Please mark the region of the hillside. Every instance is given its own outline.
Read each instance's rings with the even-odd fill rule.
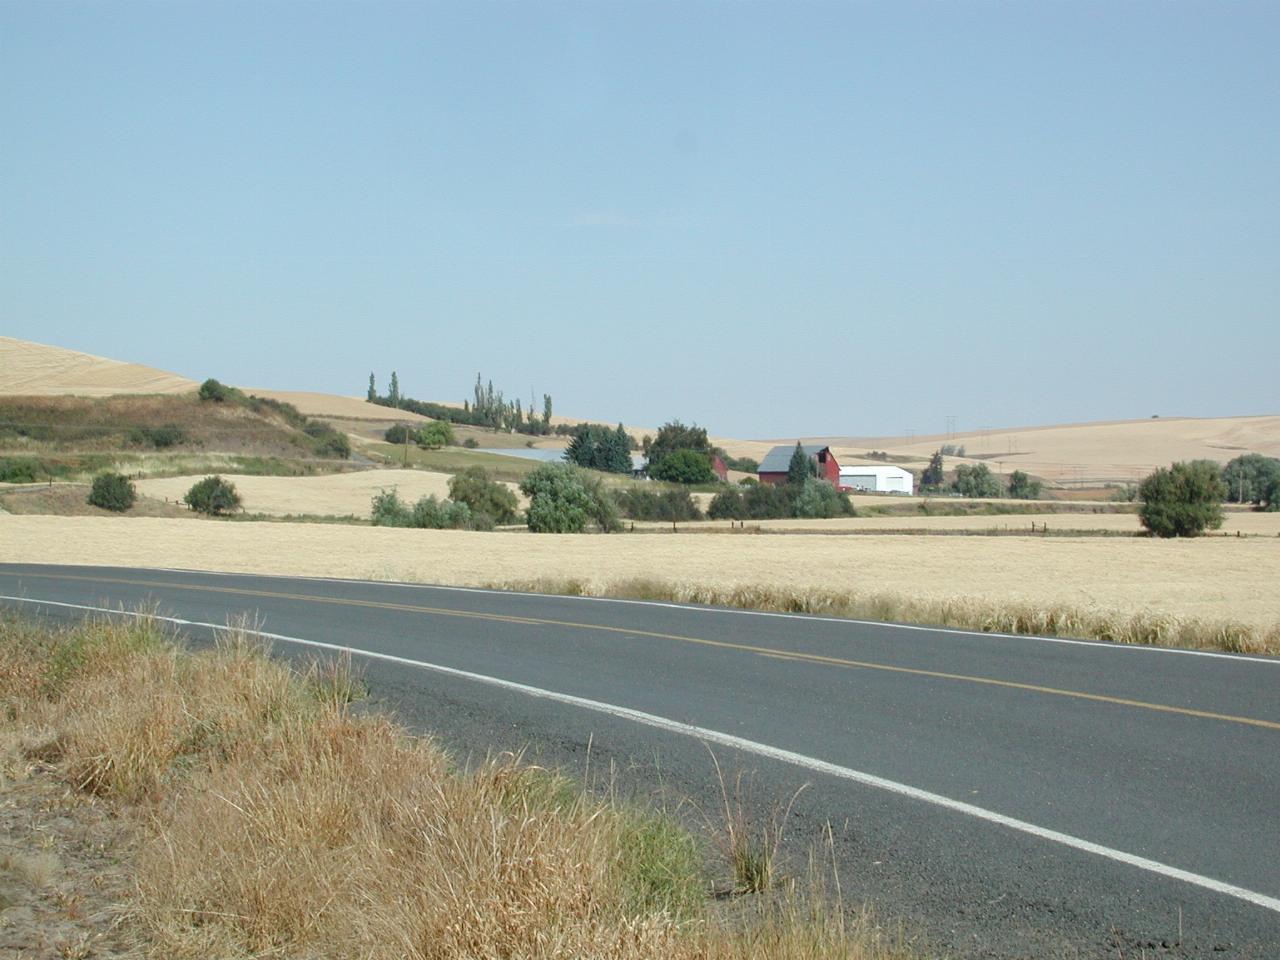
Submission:
[[[171,394],[193,391],[199,384],[181,376],[139,364],[124,362],[57,347],[0,336],[0,395],[44,396],[67,394],[96,397],[124,394]]]

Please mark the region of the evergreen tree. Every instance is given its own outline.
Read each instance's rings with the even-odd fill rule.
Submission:
[[[920,483],[922,488],[929,489],[940,487],[943,482],[944,476],[943,453],[939,450],[932,455],[928,466],[922,474]]]
[[[543,411],[543,434],[548,433],[550,429],[552,414],[552,397],[548,394],[544,394]]]
[[[400,407],[401,398],[397,374],[394,370],[391,375],[389,388],[388,399],[390,405],[396,407]]]
[[[631,438],[625,430],[623,424],[619,423],[612,436],[612,442],[610,446],[610,462],[607,468],[610,472],[625,473],[630,473],[632,468],[631,453]]]
[[[802,486],[807,478],[816,476],[816,464],[812,458],[806,454],[801,444],[798,440],[788,467],[788,484]]]
[[[375,383],[375,377],[372,371],[369,376],[369,381],[367,395],[367,400],[370,402],[374,402],[377,398]]]
[[[1010,476],[1008,490],[1009,497],[1016,499],[1037,499],[1041,495],[1042,485],[1040,481],[1031,479],[1024,471],[1014,470]]]

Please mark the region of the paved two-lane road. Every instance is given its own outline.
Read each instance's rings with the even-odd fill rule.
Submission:
[[[144,570],[0,564],[0,591],[9,603],[63,617],[83,614],[83,607],[127,608],[156,602],[160,614],[212,625],[247,611],[271,634],[370,652],[370,682],[404,715],[465,749],[534,745],[543,757],[572,764],[587,742],[600,758],[660,758],[663,779],[695,797],[713,786],[706,746],[758,772],[761,797],[811,784],[795,807],[792,839],[817,841],[826,822],[837,827],[836,853],[846,894],[877,900],[882,912],[904,916],[937,947],[980,956],[1196,956],[1280,958],[1280,661],[685,607],[405,585]]]

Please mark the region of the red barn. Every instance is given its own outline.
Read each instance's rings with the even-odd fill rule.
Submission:
[[[723,459],[717,454],[713,453],[711,456],[711,469],[721,482],[728,482],[728,472],[727,467]]]
[[[771,449],[759,466],[758,477],[761,483],[778,485],[787,483],[790,463],[796,446],[783,444]],[[820,445],[802,445],[802,449],[806,455],[816,462],[817,476],[835,486],[839,486],[840,467],[829,447]]]

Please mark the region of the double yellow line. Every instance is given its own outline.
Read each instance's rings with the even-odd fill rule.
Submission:
[[[147,587],[387,610],[432,616],[452,617],[531,626],[541,626],[643,637],[750,653],[775,659],[819,664],[847,669],[871,670],[1012,689],[1146,710],[1280,730],[1280,722],[1027,683],[785,650],[749,644],[625,627],[489,613],[379,601],[328,597],[235,587],[228,587],[121,578],[46,574],[23,574],[23,576]]]

